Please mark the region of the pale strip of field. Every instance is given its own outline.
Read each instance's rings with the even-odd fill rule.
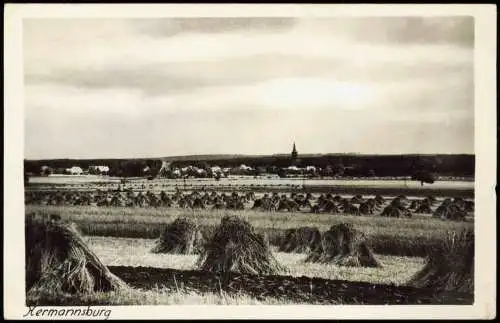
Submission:
[[[305,254],[274,252],[275,256],[281,264],[285,265],[289,270],[280,274],[298,277],[303,276],[338,280],[361,281],[380,284],[388,284],[403,285],[419,270],[424,266],[425,259],[416,257],[402,257],[375,255],[381,263],[383,268],[348,267],[325,264],[304,263]],[[197,255],[156,254],[149,252],[155,243],[155,239],[141,239],[98,237],[85,236],[86,242],[104,264],[110,266],[142,266],[160,268],[169,268],[183,270],[191,270],[196,269],[195,263],[197,259]]]
[[[306,226],[314,226],[322,230],[328,230],[333,224],[344,223],[351,223],[366,234],[371,235],[384,235],[414,237],[441,237],[449,231],[458,231],[465,228],[470,228],[474,227],[474,222],[463,222],[445,221],[426,216],[415,216],[411,218],[391,218],[376,216],[352,216],[337,214],[292,213],[284,212],[275,213],[269,212],[221,210],[194,210],[170,208],[97,207],[75,206],[50,206],[28,205],[25,208],[26,212],[56,213],[61,215],[63,219],[82,223],[115,223],[121,225],[139,226],[145,224],[154,224],[163,225],[171,222],[181,216],[190,218],[200,225],[218,225],[224,215],[239,215],[257,228],[264,228],[285,229]]]
[[[243,293],[235,294],[229,294],[223,291],[216,293],[203,293],[183,290],[173,291],[166,288],[157,288],[159,287],[148,290],[144,290],[132,288],[128,288],[110,292],[97,292],[92,294],[82,295],[59,295],[55,296],[49,295],[44,296],[48,298],[55,297],[57,301],[66,305],[80,306],[83,304],[90,304],[94,306],[103,305],[109,306],[116,305],[122,306],[127,305],[145,305],[149,306],[156,305],[289,305],[294,304],[293,301],[269,297],[259,300]]]
[[[132,288],[126,288],[115,291],[107,292],[97,292],[90,294],[85,294],[75,295],[67,294],[63,295],[46,293],[43,298],[47,300],[51,300],[61,304],[77,306],[84,304],[89,304],[93,306],[105,305],[110,306],[117,305],[121,306],[132,305],[144,305],[148,306],[157,305],[288,305],[293,304],[291,300],[268,297],[259,300],[249,295],[243,293],[231,294],[221,291],[217,293],[205,293],[184,290],[174,291],[167,288],[158,287],[147,290]],[[36,304],[37,299],[31,299],[27,297],[28,305],[31,302]]]
[[[38,183],[49,184],[93,184],[116,183],[120,183],[120,178],[111,177],[107,176],[91,175],[52,175],[48,176],[29,176],[29,183],[33,183],[38,184]]]
[[[318,186],[354,186],[402,188],[422,188],[421,184],[417,181],[397,179],[324,179],[281,178],[283,179],[254,178],[223,178],[218,181],[211,179],[166,179],[144,180],[132,180],[125,185],[130,186],[142,185],[151,186],[168,186],[199,185],[225,186],[229,185],[236,186],[298,186],[307,185]],[[120,178],[109,177],[105,176],[51,176],[47,177],[29,177],[29,183],[38,184],[60,184],[101,185],[106,183],[115,185],[120,183]],[[474,189],[474,181],[460,180],[439,180],[431,184],[424,184],[423,188],[442,189]]]

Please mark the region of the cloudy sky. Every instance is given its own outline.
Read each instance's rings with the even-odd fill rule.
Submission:
[[[474,153],[474,106],[473,71],[474,27],[473,17],[438,17],[338,18],[283,18],[81,19],[26,19],[23,24],[24,46],[25,158],[83,158],[148,157],[200,154],[263,154],[288,153],[295,140],[299,153]]]

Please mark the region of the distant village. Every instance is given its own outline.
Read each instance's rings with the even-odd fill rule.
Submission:
[[[41,176],[60,175],[108,175],[110,171],[109,166],[89,166],[88,169],[83,169],[79,166],[74,166],[70,168],[52,168],[48,166],[44,165],[45,166],[41,166],[40,173]]]
[[[335,167],[329,166],[323,169],[315,166],[299,166],[300,162],[295,144],[294,143],[290,158],[290,166],[286,167],[278,167],[274,166],[264,167],[251,167],[244,164],[234,167],[220,167],[216,165],[208,165],[207,163],[202,167],[191,165],[180,167],[173,167],[173,163],[162,161],[160,169],[153,169],[146,165],[138,175],[151,178],[214,178],[218,179],[227,177],[231,175],[249,176],[283,177],[300,175],[317,176],[328,176],[341,175],[345,167]],[[45,165],[40,167],[40,176],[55,176],[70,175],[74,176],[85,175],[89,175],[112,176],[116,174],[108,165],[92,165],[85,169],[77,165],[67,168],[52,168]]]
[[[304,157],[300,159],[294,142],[291,154],[286,158],[275,164],[272,160],[264,163],[251,164],[251,162],[241,161],[236,165],[232,165],[226,161],[222,161],[222,165],[216,165],[220,162],[215,160],[210,164],[206,161],[199,160],[187,161],[143,160],[137,159],[113,161],[105,164],[90,165],[77,162],[73,165],[59,162],[42,164],[37,162],[25,163],[25,177],[40,176],[80,176],[89,175],[128,178],[136,178],[141,177],[150,179],[159,178],[175,179],[180,178],[226,178],[230,176],[247,176],[271,178],[301,177],[310,178],[416,178],[422,178],[431,183],[437,175],[441,178],[468,177],[473,178],[474,170],[474,156],[443,156],[431,156],[424,158],[417,156],[386,156],[358,157],[349,161],[346,159],[334,161],[329,160],[315,163],[314,159]]]
[[[254,168],[243,164],[236,167],[226,167],[222,168],[216,165],[206,168],[202,168],[194,166],[178,167],[171,167],[168,165],[163,165],[159,171],[156,171],[147,166],[142,171],[144,177],[171,178],[224,178],[233,175],[244,175],[249,176],[264,175],[270,177],[283,177],[282,174],[289,175],[303,175],[307,174],[314,175],[322,169],[313,166],[299,167],[295,166],[291,166],[284,168],[273,167],[269,169],[265,167],[258,167]],[[79,166],[74,166],[66,169],[60,168],[54,169],[48,166],[42,166],[40,170],[40,176],[47,176],[70,175],[74,176],[85,175],[95,175],[106,176],[110,174],[110,168],[103,165],[101,166],[91,166],[87,169],[83,169]]]

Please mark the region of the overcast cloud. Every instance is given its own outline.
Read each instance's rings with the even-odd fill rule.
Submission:
[[[24,21],[25,124],[25,158],[88,158],[161,156],[226,153],[261,154],[288,153],[294,140],[300,153],[325,153],[348,152],[371,153],[474,153],[473,17],[416,18],[381,18],[326,18],[306,19],[290,18],[116,19],[30,19]]]

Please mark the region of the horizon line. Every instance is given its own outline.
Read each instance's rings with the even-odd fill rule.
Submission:
[[[225,157],[243,157],[241,158],[250,157],[272,157],[287,156],[292,153],[261,154],[239,154],[217,153],[215,154],[193,154],[183,155],[161,156],[123,157],[86,157],[82,158],[76,157],[28,158],[24,158],[24,161],[39,161],[62,160],[117,160],[146,159],[165,159],[180,158],[213,157],[218,156]],[[475,153],[468,153],[464,152],[460,153],[390,153],[368,153],[349,152],[345,153],[309,153],[297,154],[300,160],[300,156],[311,157],[317,156],[340,155],[379,156],[412,156],[417,155],[421,156],[442,155],[470,155],[475,156]]]

